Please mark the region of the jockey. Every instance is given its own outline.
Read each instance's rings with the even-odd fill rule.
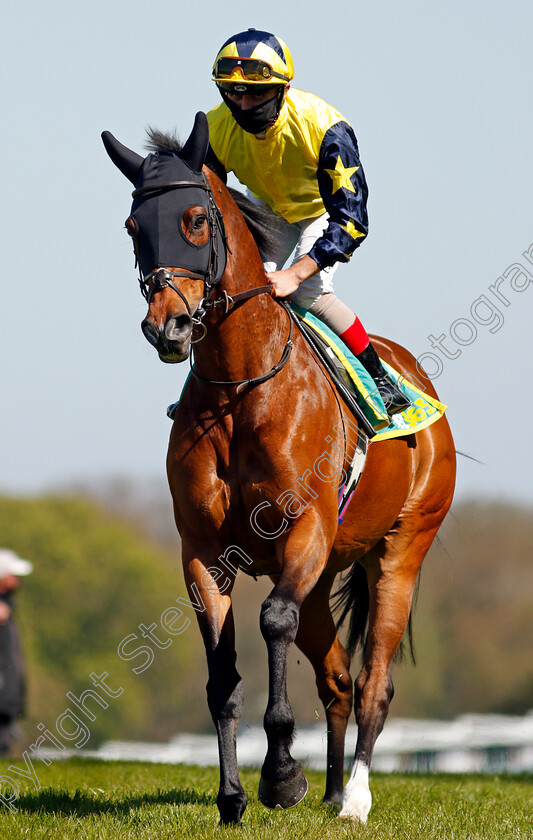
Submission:
[[[283,221],[276,253],[263,255],[266,274],[277,298],[290,297],[293,302],[322,320],[340,337],[373,378],[390,415],[402,411],[411,404],[385,370],[360,320],[334,293],[332,279],[339,262],[347,262],[366,236],[368,229],[366,202],[368,191],[353,129],[336,109],[312,94],[289,88],[295,71],[290,51],[281,39],[268,32],[250,29],[229,38],[218,52],[213,68],[213,78],[224,102],[207,113],[210,129],[211,159],[217,171],[232,171],[248,189],[252,200],[269,206]],[[289,268],[282,268],[294,250],[294,258]]]

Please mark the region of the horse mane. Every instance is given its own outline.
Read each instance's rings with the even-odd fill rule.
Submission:
[[[257,205],[241,192],[231,187],[227,187],[256,243],[262,259],[266,259],[266,255],[275,253],[279,240],[281,220],[270,208]],[[172,151],[180,151],[183,145],[175,132],[163,132],[152,127],[148,127],[145,147],[149,152]],[[206,162],[206,166],[225,183],[227,175],[209,146]]]

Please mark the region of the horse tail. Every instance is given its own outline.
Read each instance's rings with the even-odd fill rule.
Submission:
[[[333,611],[336,615],[336,626],[337,632],[349,615],[348,633],[344,645],[351,660],[359,647],[365,652],[367,639],[369,604],[369,595],[368,584],[365,569],[356,561],[352,566],[345,580],[332,597],[332,605]],[[400,661],[404,659],[406,644],[410,660],[416,665],[412,620],[418,594],[420,575],[419,571],[416,583],[406,631],[394,659]]]
[[[351,660],[359,645],[364,650],[366,645],[369,605],[369,592],[365,569],[356,561],[352,566],[345,580],[332,597],[333,612],[336,613],[336,626],[337,632],[349,614],[349,621],[347,638],[344,644]]]

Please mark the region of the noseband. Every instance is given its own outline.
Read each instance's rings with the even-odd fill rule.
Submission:
[[[166,287],[170,288],[179,295],[186,307],[188,314],[192,314],[188,300],[180,289],[172,280],[173,277],[185,277],[191,279],[197,279],[204,280],[204,284],[207,285],[204,274],[186,271],[172,271],[162,268],[156,268],[141,280],[141,290],[149,305],[154,293]]]

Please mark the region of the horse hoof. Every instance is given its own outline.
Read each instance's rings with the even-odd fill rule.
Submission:
[[[339,819],[349,822],[367,824],[367,817],[362,817],[354,814],[342,812],[338,814]]]
[[[339,816],[342,819],[347,819],[366,823],[372,803],[372,796],[368,784],[368,768],[364,763],[355,761],[352,773],[343,791],[342,806]]]
[[[218,796],[217,801],[220,817],[220,825],[238,825],[246,808],[248,800],[246,796],[243,792],[231,795]]]
[[[267,807],[272,809],[276,807],[286,809],[296,806],[305,796],[308,789],[308,784],[300,765],[295,775],[291,778],[287,780],[277,782],[268,780],[261,776],[258,791],[258,797],[260,802]]]
[[[372,802],[372,798],[369,789],[361,785],[354,786],[350,789],[348,797],[346,794],[348,789],[348,784],[343,798],[343,802],[339,817],[344,819],[366,823]]]

